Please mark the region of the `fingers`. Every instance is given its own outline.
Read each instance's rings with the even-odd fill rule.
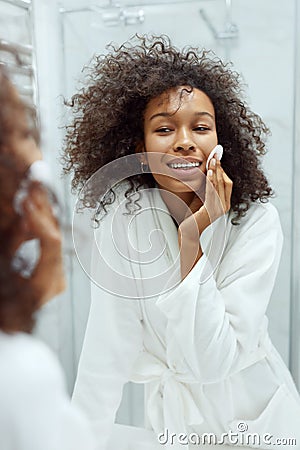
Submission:
[[[28,194],[23,203],[24,217],[26,224],[26,226],[32,237],[38,238],[42,241],[46,241],[57,238],[60,233],[57,221],[53,213],[47,192],[40,183],[31,183]]]
[[[229,211],[231,204],[231,198],[233,182],[226,174],[221,166],[221,163],[218,159],[216,153],[213,158],[210,162],[209,167],[207,174],[208,183],[206,193],[211,197],[217,193],[218,201],[220,204],[218,209],[223,209],[225,213]],[[215,201],[210,200],[210,203],[214,203],[216,208],[216,198]],[[214,193],[210,191],[212,191],[212,185],[214,189]]]
[[[53,212],[53,209],[47,189],[40,182],[32,182],[28,188],[27,194],[22,203],[22,209],[23,213],[20,217],[21,226],[23,229],[20,238],[22,242],[31,239],[39,239],[40,256],[28,282],[39,295],[41,304],[63,291],[65,287],[65,283],[62,254],[62,238],[58,222]],[[21,244],[18,241],[16,248]]]
[[[63,291],[65,287],[65,283],[62,256],[62,238],[58,222],[53,213],[48,194],[44,187],[39,183],[34,183],[30,187],[28,195],[24,202],[23,207],[28,228],[33,238],[38,238],[40,242],[40,259],[31,277],[30,281],[33,287],[39,291],[41,304]]]
[[[216,177],[216,189],[219,196],[224,209],[226,209],[224,207],[226,203],[225,194],[225,188],[223,174],[224,173],[222,168],[221,167],[220,162],[217,158],[216,161],[215,169]]]
[[[229,210],[231,206],[231,196],[232,192],[233,182],[227,175],[222,168],[225,188],[225,197],[226,207],[226,211],[230,211]]]

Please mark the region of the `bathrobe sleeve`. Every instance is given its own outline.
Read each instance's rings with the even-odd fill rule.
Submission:
[[[263,356],[263,351],[260,347],[261,339],[266,322],[265,312],[272,292],[282,250],[282,233],[277,210],[270,204],[253,204],[239,226],[231,226],[226,246],[216,275],[209,277],[205,282],[199,283],[202,272],[209,262],[205,252],[194,268],[172,293],[159,299],[157,305],[168,319],[168,335],[170,340],[174,340],[172,347],[178,349],[177,360],[184,360],[197,380],[207,383],[220,381],[230,374],[240,370]]]
[[[120,258],[120,252],[124,251],[118,247],[118,238],[123,239],[126,226],[126,220],[119,217],[112,225],[115,210],[106,216],[95,234],[95,247],[92,259],[91,288],[91,306],[73,396],[73,402],[85,412],[92,424],[98,445],[96,450],[103,450],[107,448],[107,444],[112,433],[115,416],[121,401],[123,388],[129,379],[133,364],[142,349],[142,329],[139,303],[137,299],[130,298],[134,290],[134,279],[130,271],[130,266],[126,259]],[[114,205],[116,210],[118,206],[117,200]],[[129,294],[123,296],[119,293]]]

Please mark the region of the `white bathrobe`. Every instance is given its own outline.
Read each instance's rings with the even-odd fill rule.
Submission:
[[[92,303],[73,397],[75,402],[87,412],[98,434],[99,449],[105,450],[121,398],[123,385],[128,381],[146,384],[146,413],[148,425],[158,434],[167,431],[171,433],[213,433],[221,442],[234,443],[226,434],[237,433],[239,445],[268,449],[277,448],[283,439],[295,439],[285,449],[300,449],[300,400],[291,375],[268,337],[266,312],[279,264],[282,245],[282,233],[277,210],[269,203],[253,203],[240,225],[234,226],[231,222],[232,214],[226,214],[203,232],[200,241],[204,254],[186,278],[181,283],[177,229],[157,189],[144,191],[139,202],[142,208],[136,215],[125,214],[124,186],[119,186],[115,201],[95,233],[97,248],[93,257]],[[246,434],[256,433],[260,438],[245,438]],[[186,444],[177,448],[189,448]]]
[[[23,333],[6,334],[0,331],[0,450],[95,450],[91,427],[83,415],[71,402],[66,390],[65,382],[62,370],[58,363],[57,359],[47,346],[30,335]]]

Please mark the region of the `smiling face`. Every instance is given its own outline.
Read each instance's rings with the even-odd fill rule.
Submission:
[[[22,207],[16,211],[15,196],[22,181],[28,180],[26,172],[32,164],[42,158],[41,152],[35,141],[27,116],[27,110],[18,93],[6,76],[1,77],[0,69],[0,102],[1,106],[0,115],[0,157],[1,161],[0,168],[0,238],[7,243],[7,254],[5,262],[11,266],[16,250],[27,241],[35,238],[40,240],[40,257],[31,277],[26,279],[27,287],[32,290],[34,296],[38,294],[41,304],[63,291],[65,283],[61,247],[61,234],[57,220],[53,213],[51,201],[46,189],[37,182],[31,184],[27,190],[23,188]],[[24,301],[20,295],[19,302]],[[8,278],[7,285],[12,281]],[[16,271],[19,277],[20,272]]]
[[[206,94],[196,88],[192,89],[188,86],[181,86],[172,89],[149,101],[144,114],[144,138],[143,151],[147,152],[147,159],[152,173],[159,187],[175,194],[187,203],[193,198],[195,192],[201,190],[205,184],[206,162],[209,155],[218,142],[216,129],[214,108],[212,102]]]

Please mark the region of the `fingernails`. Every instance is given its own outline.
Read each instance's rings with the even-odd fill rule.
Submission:
[[[210,168],[207,173],[207,175],[210,179],[211,176],[212,178],[213,172]]]
[[[214,167],[216,166],[216,160],[214,157],[211,161],[211,166]]]
[[[31,201],[32,200],[27,198],[24,202],[23,204],[25,208],[25,210],[30,211],[34,211],[36,209],[35,204]]]

